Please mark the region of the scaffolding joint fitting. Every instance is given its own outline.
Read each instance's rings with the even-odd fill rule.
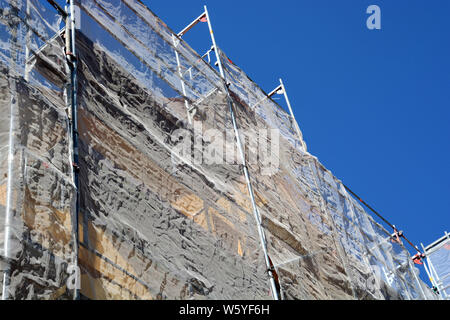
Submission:
[[[73,169],[75,173],[79,173],[80,169],[77,163],[73,162],[72,165]]]
[[[77,57],[70,51],[66,51],[66,56],[67,58],[70,62],[77,61]]]

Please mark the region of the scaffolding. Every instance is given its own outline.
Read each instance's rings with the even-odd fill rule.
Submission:
[[[138,299],[192,298],[227,299],[425,299],[434,297],[421,281],[406,248],[364,210],[336,177],[308,152],[283,81],[268,95],[227,57],[217,45],[207,8],[178,34],[174,32],[139,0],[68,0],[64,9],[52,0],[49,7],[36,0],[0,0],[2,7],[0,29],[0,65],[4,79],[0,83],[9,94],[0,103],[2,110],[8,108],[9,116],[1,126],[0,147],[7,166],[0,167],[5,195],[0,207],[2,236],[3,299],[39,298]],[[236,162],[210,165],[189,160],[186,155],[174,152],[180,142],[174,139],[175,133],[182,131],[188,141],[206,140],[204,132],[212,129],[221,132],[228,130],[234,133],[225,151],[238,149]],[[196,25],[207,21],[212,47],[201,56],[183,40],[183,36]],[[264,144],[280,141],[277,149],[262,154],[247,143],[248,133]],[[67,286],[73,265],[80,269],[80,287]],[[29,117],[29,105],[39,106],[45,117]],[[272,98],[276,94],[283,95],[289,111],[279,106]],[[277,164],[267,175],[267,159]],[[31,261],[35,264],[30,268],[20,268]],[[210,60],[213,51],[217,62]],[[50,221],[55,229],[47,229]]]
[[[431,283],[432,283],[434,292],[438,294],[439,299],[444,300],[450,300],[450,234],[446,232],[444,236],[427,246],[421,245],[423,249],[426,259],[424,263],[424,267]]]

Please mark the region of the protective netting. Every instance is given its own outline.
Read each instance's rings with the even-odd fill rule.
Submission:
[[[278,273],[282,292],[285,298],[324,299],[354,298],[361,299],[424,299],[431,296],[428,289],[423,286],[418,278],[418,271],[412,264],[409,253],[403,246],[392,239],[390,234],[367,214],[357,201],[348,194],[341,182],[314,157],[307,153],[302,142],[295,131],[293,120],[289,114],[267,96],[246,74],[221,52],[222,60],[231,89],[236,92],[242,105],[249,106],[262,120],[256,127],[269,129],[276,128],[281,133],[278,153],[280,171],[271,176],[260,175],[263,170],[260,162],[250,166],[252,175],[252,182],[257,192],[269,196],[261,204],[266,231],[269,236],[269,253]]]
[[[64,42],[59,31],[61,19],[50,9],[36,1],[0,0],[2,6],[0,108],[9,116],[1,119],[1,216],[0,225],[3,269],[12,280],[5,284],[11,298],[37,298],[70,297],[70,291],[66,288],[67,266],[74,262],[74,235],[79,237],[77,264],[81,271],[81,296],[92,299],[271,299],[270,288],[263,254],[241,165],[235,155],[235,141],[227,101],[227,90],[218,72],[138,0],[78,0],[76,41],[78,64],[78,108],[80,205],[78,235],[71,224],[75,212],[69,122],[65,91],[68,78],[65,67]],[[247,163],[266,235],[268,252],[276,273],[278,289],[283,299],[424,299],[430,297],[428,290],[419,279],[408,252],[401,243],[393,242],[389,233],[371,218],[345,190],[342,183],[305,150],[305,144],[297,134],[291,116],[272,100],[220,51],[239,127],[246,144]],[[228,142],[220,151],[217,146],[221,140]],[[189,152],[179,152],[186,145]]]
[[[0,233],[1,277],[4,299],[42,299],[67,298],[73,296],[65,286],[68,276],[67,269],[70,264],[76,264],[74,253],[74,234],[72,228],[72,220],[74,193],[70,155],[70,135],[64,92],[65,64],[59,31],[61,19],[54,11],[44,7],[40,1],[0,1],[0,107],[2,116],[0,130],[1,165],[0,170]]]

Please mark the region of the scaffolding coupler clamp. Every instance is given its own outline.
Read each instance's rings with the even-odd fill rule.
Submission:
[[[74,172],[79,173],[80,169],[77,163],[73,162],[72,165]]]
[[[267,272],[271,272],[272,274],[276,271],[275,270],[274,266],[270,266],[266,271]]]
[[[70,51],[66,51],[66,53],[65,53],[67,58],[70,62],[75,61],[77,60],[76,56]]]
[[[391,236],[391,242],[396,242],[400,244],[402,243],[400,238],[403,236],[403,231],[398,231],[394,226],[394,232]]]
[[[198,106],[194,104],[188,108],[188,112],[191,112],[197,109],[198,107]]]
[[[412,257],[412,261],[416,264],[421,265],[423,265],[422,259],[425,258],[425,254],[423,253],[418,252],[417,254]]]

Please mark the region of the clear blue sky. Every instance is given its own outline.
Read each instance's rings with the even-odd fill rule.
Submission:
[[[267,92],[277,85],[279,76],[283,78],[310,152],[339,178],[388,219],[402,229],[413,242],[427,244],[442,236],[444,231],[450,231],[450,25],[450,0],[307,0],[285,1],[252,0],[242,1],[190,1],[144,1],[150,9],[165,21],[173,30],[178,31],[202,12],[204,3],[208,6],[218,44],[228,56]],[[204,52],[210,45],[206,23],[189,32],[185,38],[197,52]],[[381,30],[367,30],[366,25],[366,7],[376,3],[381,9]]]

